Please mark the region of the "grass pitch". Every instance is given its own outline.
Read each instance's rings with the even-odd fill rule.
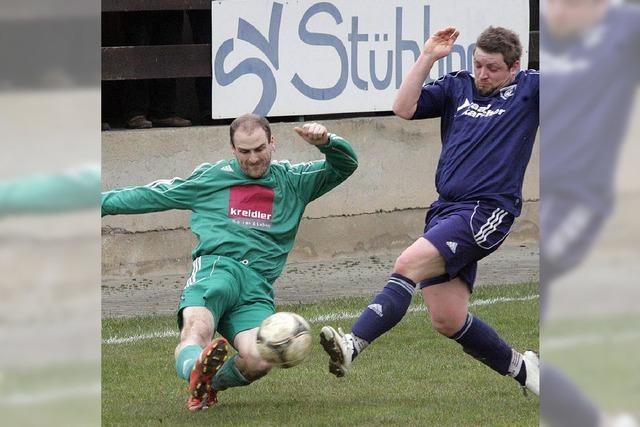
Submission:
[[[250,386],[232,389],[219,393],[219,405],[202,412],[190,414],[186,408],[186,383],[175,374],[173,352],[178,340],[174,316],[155,316],[109,319],[103,320],[102,373],[102,424],[106,426],[190,426],[233,425],[269,426],[345,426],[349,425],[372,426],[538,426],[539,399],[531,394],[526,398],[513,379],[500,376],[462,352],[458,344],[439,335],[430,328],[428,316],[421,308],[421,298],[416,296],[410,313],[390,332],[380,338],[357,359],[345,378],[338,379],[327,372],[328,361],[317,339],[320,328],[326,323],[348,330],[354,319],[370,298],[349,298],[313,304],[279,306],[279,310],[296,312],[311,321],[315,348],[308,361],[291,369],[277,369]],[[538,349],[538,315],[537,284],[478,287],[473,295],[471,311],[495,327],[501,335],[517,349]],[[338,320],[321,321],[324,315]]]

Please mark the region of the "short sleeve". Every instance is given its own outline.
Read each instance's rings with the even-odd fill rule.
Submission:
[[[423,86],[421,93],[416,106],[416,110],[411,120],[440,117],[444,112],[447,88],[446,76]]]

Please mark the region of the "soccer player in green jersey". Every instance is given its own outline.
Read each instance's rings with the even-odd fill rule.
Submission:
[[[36,174],[4,181],[0,181],[0,218],[26,214],[37,214],[37,215],[68,212],[97,207],[100,188],[100,170],[99,165],[87,165],[50,173]]]
[[[198,166],[188,178],[156,181],[148,185],[111,190],[102,194],[102,215],[136,214],[174,209],[192,210],[191,228],[198,238],[198,243],[192,253],[193,269],[184,289],[178,307],[178,323],[180,330],[180,342],[175,351],[177,374],[189,382],[188,410],[196,411],[217,403],[217,392],[233,387],[247,385],[268,373],[272,366],[260,358],[256,346],[257,329],[262,321],[275,312],[272,284],[282,272],[306,205],[346,180],[358,168],[356,154],[345,139],[328,132],[323,125],[312,123],[293,129],[303,140],[317,147],[326,159],[292,165],[286,161],[271,161],[275,143],[268,121],[258,115],[246,114],[233,121],[230,127],[231,148],[236,158]],[[234,346],[239,354],[227,359],[228,342]],[[211,340],[216,330],[222,337]]]

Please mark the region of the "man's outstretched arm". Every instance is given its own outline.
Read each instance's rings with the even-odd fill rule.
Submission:
[[[397,94],[392,108],[394,113],[399,117],[409,120],[414,116],[424,83],[431,69],[436,61],[446,56],[450,53],[459,33],[454,27],[449,27],[432,34],[425,44],[421,53],[416,62],[409,71],[407,75],[403,80]]]
[[[0,182],[0,217],[21,214],[44,214],[73,211],[97,207],[100,184],[100,170],[99,165],[89,165],[87,166],[46,174],[34,175],[8,181]]]
[[[122,214],[137,214],[162,211],[173,209],[181,209],[186,210],[191,209],[197,195],[197,189],[205,174],[214,166],[206,164],[197,168],[188,179],[176,178],[156,181],[144,186],[138,186],[116,189],[102,193],[102,216]]]
[[[354,173],[358,166],[357,155],[348,142],[338,135],[328,133],[325,126],[315,123],[311,123],[294,129],[299,136],[308,143],[317,147],[325,156],[325,160],[311,162],[294,166],[292,173],[299,179],[298,192],[308,201],[312,201],[334,188]]]

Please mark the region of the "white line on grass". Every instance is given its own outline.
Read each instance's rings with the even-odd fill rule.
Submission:
[[[176,337],[178,336],[178,332],[172,329],[168,329],[163,331],[158,331],[147,334],[143,334],[130,336],[126,337],[110,337],[104,340],[103,339],[103,344],[123,344],[141,341],[151,339],[159,338]]]
[[[124,337],[113,336],[103,340],[103,344],[113,345],[116,344],[124,344],[159,338],[175,337],[179,336],[178,331],[168,329],[163,331],[158,331],[147,334],[142,334]],[[362,311],[344,312],[335,312],[317,316],[307,319],[311,323],[320,323],[332,321],[351,319],[355,319],[359,317]],[[523,297],[499,297],[472,301],[468,306],[474,307],[506,302],[515,302],[528,301],[538,299],[539,295],[530,295]],[[408,313],[427,312],[426,307],[422,305],[410,307]]]
[[[322,315],[309,319],[310,323],[320,323],[324,322],[351,319],[355,319],[359,317],[362,311],[356,312],[338,312]],[[503,302],[512,302],[527,301],[537,299],[539,295],[531,295],[524,297],[518,297],[514,298],[510,297],[500,297],[473,301],[468,305],[471,307],[490,305]],[[427,310],[424,305],[412,306],[408,311],[409,313],[426,312]]]
[[[618,333],[584,334],[571,336],[548,338],[541,341],[541,347],[543,351],[548,350],[558,350],[587,345],[606,345],[615,342],[621,342],[638,340],[640,337],[640,332],[634,331],[627,331]]]
[[[85,397],[95,397],[100,396],[101,390],[100,382],[95,384],[64,388],[60,388],[45,390],[30,392],[21,392],[15,393],[5,396],[0,395],[0,406],[8,406],[31,405],[72,398]]]

